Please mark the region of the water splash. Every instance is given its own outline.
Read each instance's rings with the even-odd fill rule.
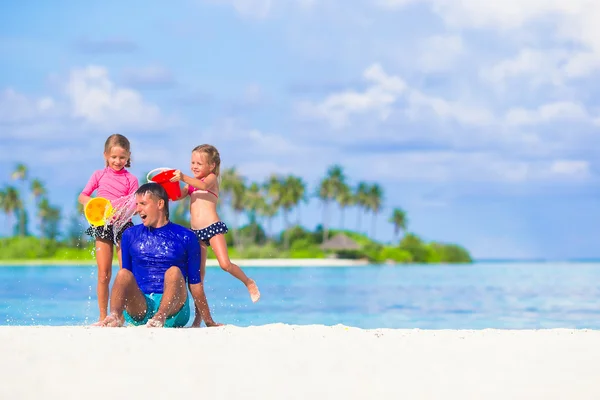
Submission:
[[[111,201],[112,206],[114,211],[109,219],[106,220],[105,229],[110,225],[112,226],[113,237],[116,241],[118,234],[128,222],[130,222],[136,212],[136,201],[135,194],[131,194]]]

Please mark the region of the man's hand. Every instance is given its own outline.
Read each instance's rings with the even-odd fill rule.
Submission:
[[[202,282],[197,284],[189,284],[188,286],[192,295],[195,305],[195,312],[196,314],[193,322],[192,327],[200,327],[202,321],[204,321],[207,327],[212,327],[223,326],[224,324],[216,322],[212,319],[204,290]]]

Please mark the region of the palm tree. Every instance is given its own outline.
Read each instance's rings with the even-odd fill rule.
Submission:
[[[328,236],[328,226],[329,218],[328,210],[330,202],[336,198],[342,187],[342,186],[346,184],[346,177],[341,166],[336,164],[329,167],[325,178],[320,183],[317,195],[323,203],[323,241],[327,240]]]
[[[9,186],[3,191],[2,200],[2,205],[1,203],[2,210],[6,215],[9,221],[15,214],[18,211],[22,208],[22,202],[20,198],[18,190],[14,186]],[[10,226],[10,223],[6,224]]]
[[[268,225],[269,235],[272,234],[272,221],[279,211],[281,207],[281,193],[282,195],[281,182],[276,174],[272,174],[263,185],[263,189],[265,192],[265,208],[262,210],[261,214],[267,218]]]
[[[383,194],[382,188],[379,184],[375,183],[369,187],[368,196],[368,202],[367,202],[369,210],[373,213],[372,226],[372,236],[375,237],[376,225],[376,219],[377,215],[381,209]]]
[[[289,230],[290,226],[289,219],[289,212],[298,205],[301,200],[305,197],[305,191],[306,185],[300,177],[290,175],[285,178],[281,178],[279,187],[281,191],[280,198],[280,204],[283,212],[284,226],[284,249],[289,250]]]
[[[67,227],[65,238],[70,247],[82,247],[86,245],[87,240],[83,233],[82,227],[85,221],[83,217],[84,209],[83,205],[77,200],[75,202],[75,208],[69,217],[69,223]],[[80,193],[81,189],[77,192]]]
[[[46,223],[48,222],[48,218],[52,213],[52,208],[47,198],[43,197],[40,201],[38,207],[38,211],[37,215],[39,219],[40,227],[40,233],[42,238],[46,237],[45,236],[46,231]]]
[[[21,181],[23,191],[25,191],[25,183],[27,179],[28,175],[28,167],[24,164],[21,163],[17,164],[13,173],[12,174],[12,179]],[[19,201],[19,206],[17,210],[20,214],[19,219],[19,236],[25,236],[26,232],[26,227],[25,204],[21,201]]]
[[[15,180],[19,180],[23,182],[27,181],[28,170],[27,166],[24,164],[21,163],[17,164],[13,173],[12,174],[12,179]]]
[[[246,189],[245,185],[242,183],[237,185],[233,188],[232,201],[232,208],[234,212],[234,229],[235,231],[234,238],[236,242],[236,246],[241,249],[241,241],[239,235],[239,216],[244,212],[245,208],[245,197]]]
[[[365,182],[360,182],[357,187],[354,196],[354,203],[357,207],[357,231],[360,232],[361,230],[361,219],[362,215],[368,211],[369,185]]]
[[[41,221],[41,236],[50,240],[55,240],[58,236],[59,232],[58,225],[60,221],[60,209],[56,207],[51,206],[46,198],[43,198],[40,202],[40,206],[38,215]]]
[[[78,201],[76,201],[76,212],[83,216],[84,214],[84,205],[82,204]],[[82,187],[82,189],[77,192],[80,193],[83,189]]]
[[[261,208],[257,210],[258,215],[262,216],[262,217],[266,218],[267,222],[267,233],[266,231],[267,237],[272,236],[272,222],[273,218],[278,214],[279,208],[274,202],[272,198],[267,198],[263,203]]]
[[[251,233],[253,242],[256,242],[257,229],[258,221],[258,216],[261,215],[260,212],[265,206],[265,199],[262,194],[260,185],[253,181],[246,192],[246,210],[248,213],[248,217],[251,227]]]
[[[221,176],[220,174],[221,179],[220,186],[219,184],[220,195],[224,203],[229,203],[230,207],[232,206],[233,197],[233,193],[237,185],[243,184],[243,179],[237,171],[235,167],[231,167],[222,171]]]
[[[344,230],[344,212],[346,208],[354,204],[356,198],[352,194],[352,192],[349,186],[343,183],[340,187],[336,197],[336,200],[340,208],[340,229]]]
[[[43,184],[39,179],[36,178],[31,181],[30,188],[32,194],[34,198],[35,204],[38,209],[38,218],[39,216],[41,200],[47,193],[46,189]],[[42,233],[42,229],[41,220],[40,221],[40,233]]]
[[[398,240],[400,231],[406,231],[408,222],[405,211],[400,208],[394,208],[394,209],[390,218],[388,221],[394,225],[394,234]]]
[[[170,218],[173,222],[183,226],[190,227],[189,206],[189,199],[183,199],[176,202],[175,206],[170,214]]]
[[[6,197],[6,193],[4,190],[0,190],[0,210],[1,210],[6,214],[4,207]],[[8,213],[7,216],[8,218]]]
[[[302,220],[301,219],[301,203],[308,204],[309,200],[307,185],[301,177],[297,177],[298,181],[296,184],[300,186],[297,189],[297,200],[295,205],[296,209],[296,225],[301,225]]]
[[[228,201],[233,214],[234,224],[233,237],[237,248],[240,244],[238,236],[238,226],[239,214],[244,211],[245,178],[241,177],[234,166],[230,168],[225,169],[221,175],[220,193],[224,199],[224,203]]]
[[[30,188],[33,195],[36,201],[36,204],[40,200],[42,196],[46,195],[47,193],[46,189],[44,185],[39,179],[36,178],[31,181]]]

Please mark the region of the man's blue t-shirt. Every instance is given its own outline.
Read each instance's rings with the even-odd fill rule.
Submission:
[[[131,227],[123,233],[121,242],[122,254],[122,267],[132,272],[141,291],[146,294],[154,293],[159,294],[163,293],[164,287],[164,274],[170,267],[175,266],[179,267],[184,277],[191,284],[200,283],[200,246],[196,236],[191,230],[169,221],[165,226],[158,228],[149,228],[142,224]]]

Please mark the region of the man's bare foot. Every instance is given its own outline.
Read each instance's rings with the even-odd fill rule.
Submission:
[[[156,328],[164,327],[164,322],[157,319],[149,319],[146,325],[146,327],[158,327]]]
[[[200,315],[196,315],[192,324],[191,327],[200,327],[202,322],[202,319]]]
[[[201,316],[196,316],[193,322],[190,327],[195,328],[201,327],[202,321],[203,320]],[[216,322],[211,319],[205,322],[206,327],[212,327],[223,326],[226,324],[218,323]]]
[[[256,284],[252,279],[250,279],[247,285],[246,285],[251,297],[251,299],[254,303],[258,301],[260,297],[260,292],[257,285]]]
[[[104,320],[95,323],[91,325],[93,326],[106,327],[122,327],[124,324],[123,320],[119,318],[116,314],[112,314],[107,316]]]

